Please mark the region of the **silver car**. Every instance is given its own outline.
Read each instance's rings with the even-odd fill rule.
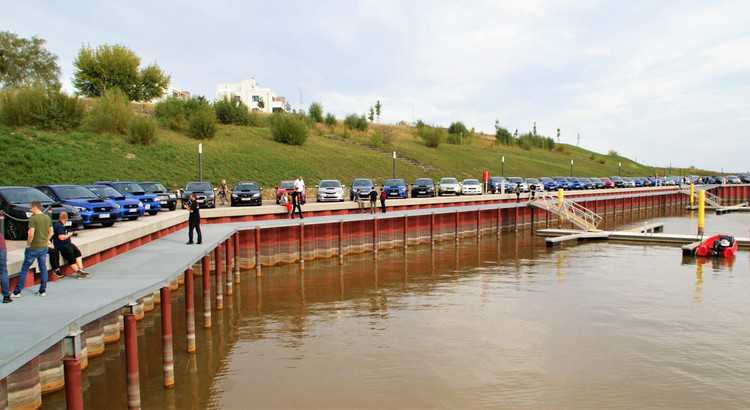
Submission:
[[[339,180],[321,180],[318,186],[316,202],[330,202],[328,201],[336,202],[334,201],[343,202],[344,200],[344,190]]]
[[[518,186],[519,187],[521,192],[528,192],[529,190],[529,186],[523,178],[517,177],[509,177],[508,180],[513,190]]]
[[[461,187],[458,182],[455,178],[442,178],[439,184],[438,195],[441,196],[445,194],[457,195],[461,195]]]

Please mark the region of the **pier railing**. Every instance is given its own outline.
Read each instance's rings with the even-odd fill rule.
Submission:
[[[711,185],[701,189],[694,189],[693,193],[693,197],[698,200],[699,195],[699,191],[705,191],[705,202],[710,206],[717,207],[721,207],[723,199],[707,190],[720,185]],[[690,196],[690,189],[683,188],[680,192],[686,195]]]
[[[551,192],[546,191],[539,194],[537,198],[529,203],[532,205],[547,210],[547,211],[562,217],[585,231],[590,231],[597,230],[598,225],[602,221],[602,217],[572,200],[565,199],[561,202],[557,196]]]

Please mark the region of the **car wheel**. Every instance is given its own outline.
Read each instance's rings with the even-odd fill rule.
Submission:
[[[153,216],[159,213],[157,212],[159,211],[149,211],[149,213],[148,211],[149,215]]]
[[[6,237],[10,240],[18,240],[22,239],[20,235],[20,230],[18,226],[18,222],[12,220],[8,220],[6,224]]]
[[[169,211],[175,211],[176,209],[176,204],[169,206]]]
[[[114,222],[103,222],[100,224],[104,227],[110,227],[114,225]]]
[[[132,218],[128,218],[128,220],[133,221],[137,220],[139,218],[137,217],[130,217]]]
[[[441,192],[439,192],[438,195],[441,196],[444,194]]]

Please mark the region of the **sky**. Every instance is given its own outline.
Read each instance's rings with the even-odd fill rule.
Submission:
[[[382,105],[381,123],[422,122],[445,127],[458,120],[480,132],[495,134],[495,121],[512,132],[529,132],[536,122],[537,133],[555,138],[559,127],[561,141],[605,154],[611,150],[649,166],[674,169],[691,166],[725,172],[750,172],[750,3],[746,1],[595,0],[453,1],[434,0],[250,1],[51,1],[5,1],[0,10],[0,30],[45,39],[47,49],[58,56],[65,90],[72,93],[73,61],[83,45],[124,44],[141,57],[141,65],[156,63],[171,76],[174,86],[214,100],[217,85],[255,78],[260,87],[270,88],[296,109],[305,109],[314,101],[341,120],[349,113],[365,114],[379,100]]]

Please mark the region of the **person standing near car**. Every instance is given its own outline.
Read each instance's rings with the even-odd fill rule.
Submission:
[[[197,231],[197,244],[202,244],[202,233],[200,227],[200,216],[199,205],[195,193],[190,193],[187,203],[183,204],[183,208],[187,209],[189,212],[189,216],[188,223],[189,221],[188,242],[185,244],[193,244],[193,230]]]
[[[227,200],[228,187],[225,179],[222,179],[221,182],[220,189],[219,187],[218,195],[221,199],[221,205],[223,206]]]
[[[381,187],[380,190],[380,197],[381,209],[382,213],[386,213],[386,208],[385,204],[387,196],[385,192],[383,187]]]
[[[373,187],[368,194],[370,202],[370,211],[371,215],[376,213],[378,196],[377,190]]]
[[[297,180],[294,181],[294,191],[300,193],[300,203],[304,203],[305,201],[305,197],[304,192],[305,188],[305,184],[303,180],[302,176],[299,176]]]
[[[68,220],[68,216],[66,212],[59,213],[59,220],[53,223],[53,242],[54,248],[50,251],[50,263],[53,273],[58,277],[62,278],[63,276],[59,269],[59,255],[62,255],[65,260],[71,267],[79,279],[84,279],[89,277],[89,272],[83,268],[82,258],[82,254],[75,244],[73,244],[70,238],[78,235],[73,232],[66,232],[65,224]]]
[[[7,246],[4,237],[0,232],[0,288],[2,292],[3,299],[2,303],[10,303],[14,300],[10,297],[9,283],[9,279],[7,271]]]
[[[294,190],[291,194],[291,200],[292,206],[291,215],[291,219],[294,219],[294,213],[296,209],[299,215],[300,219],[303,219],[302,213],[301,211],[302,193],[301,191],[297,189],[296,184]],[[300,179],[301,181],[301,176]]]
[[[24,252],[24,259],[19,276],[17,284],[13,292],[10,296],[16,298],[21,296],[21,290],[24,288],[27,274],[32,263],[36,260],[39,269],[41,273],[41,284],[35,295],[45,297],[48,277],[48,273],[46,265],[47,253],[48,249],[52,247],[50,240],[53,234],[52,222],[49,216],[41,212],[41,202],[37,200],[30,202],[30,211],[33,213],[29,220],[29,227],[27,235],[27,246]]]

